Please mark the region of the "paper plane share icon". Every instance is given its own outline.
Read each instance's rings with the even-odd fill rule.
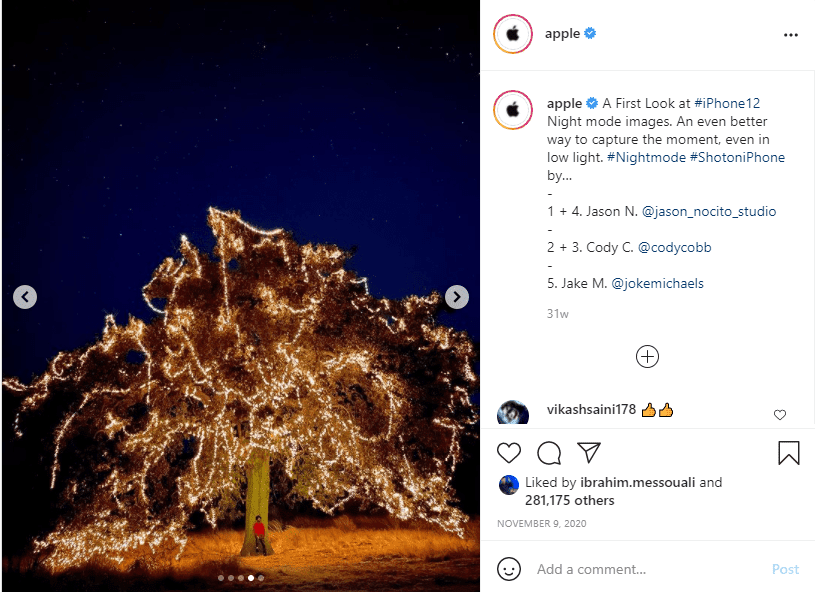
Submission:
[[[600,442],[581,442],[577,444],[584,452],[586,456],[587,463],[591,463],[592,460],[595,455],[601,444]]]

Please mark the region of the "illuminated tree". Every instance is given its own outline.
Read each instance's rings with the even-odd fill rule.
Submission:
[[[308,500],[329,515],[351,500],[383,508],[400,519],[419,518],[460,534],[466,517],[454,506],[451,477],[460,457],[459,440],[476,418],[469,397],[477,382],[471,366],[475,351],[467,335],[433,321],[442,304],[439,293],[396,301],[369,296],[366,281],[343,267],[350,254],[334,246],[299,244],[284,230],[262,231],[244,222],[238,213],[210,209],[208,220],[217,240],[213,259],[181,236],[180,259],[166,258],[143,289],[144,299],[159,315],[149,324],[133,317],[122,327],[108,314],[100,340],[85,348],[56,355],[46,372],[27,385],[12,377],[3,385],[24,397],[14,426],[19,436],[42,407],[57,397],[70,406],[55,432],[50,486],[62,492],[66,511],[53,531],[34,545],[51,568],[60,569],[100,555],[121,562],[127,549],[146,543],[153,549],[170,543],[181,556],[191,515],[199,510],[214,527],[221,493],[234,485],[235,468],[246,468],[247,481],[245,554],[255,552],[251,527],[257,514],[267,523],[270,462],[280,466],[290,481],[289,500]]]

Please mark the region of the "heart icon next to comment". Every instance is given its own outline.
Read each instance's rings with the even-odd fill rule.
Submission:
[[[521,452],[521,446],[517,443],[500,443],[497,449],[498,455],[508,463],[510,463],[514,460],[519,456]]]
[[[775,410],[774,414],[775,416],[778,420],[782,420],[785,416],[787,411],[783,410]]]

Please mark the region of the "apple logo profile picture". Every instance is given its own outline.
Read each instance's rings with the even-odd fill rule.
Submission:
[[[526,126],[531,120],[533,113],[533,107],[530,98],[523,92],[516,90],[510,90],[502,93],[498,96],[493,105],[493,113],[497,123],[505,129],[512,130],[517,130]]]
[[[493,32],[493,39],[498,49],[507,54],[520,54],[529,48],[532,42],[533,36],[532,26],[528,19],[518,14],[508,14],[501,18],[495,25]]]

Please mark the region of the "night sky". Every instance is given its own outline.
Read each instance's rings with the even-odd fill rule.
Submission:
[[[2,374],[30,381],[60,351],[87,345],[101,333],[105,314],[113,313],[122,325],[131,314],[146,320],[154,316],[140,292],[164,257],[177,257],[181,233],[206,252],[215,244],[206,222],[207,207],[240,210],[244,219],[257,227],[290,229],[299,242],[331,243],[357,250],[349,266],[368,280],[372,295],[396,299],[462,284],[470,290],[468,307],[442,316],[441,321],[479,337],[478,30],[478,3],[464,13],[454,4],[406,2],[347,3],[221,2],[107,3],[67,1],[3,4]],[[13,290],[22,283],[35,287],[39,299],[32,309],[20,310],[12,303]],[[24,462],[10,453],[4,436],[4,472]],[[14,402],[4,401],[3,434],[8,434]]]
[[[180,234],[207,251],[215,244],[206,223],[207,208],[236,209],[254,226],[292,230],[298,240],[359,247],[350,267],[368,279],[373,295],[396,298],[460,284],[470,288],[470,305],[444,320],[478,337],[478,164],[476,10],[470,15],[419,10],[414,2],[361,5],[259,2],[131,4],[124,13],[107,7],[114,3],[63,2],[20,9],[20,3],[4,3],[3,105],[3,375],[28,379],[59,351],[85,345],[100,333],[106,312],[125,324],[129,314],[148,320],[153,314],[141,298],[141,288],[164,257],[177,255]],[[33,309],[16,309],[10,295],[21,283],[35,287],[39,300]]]

